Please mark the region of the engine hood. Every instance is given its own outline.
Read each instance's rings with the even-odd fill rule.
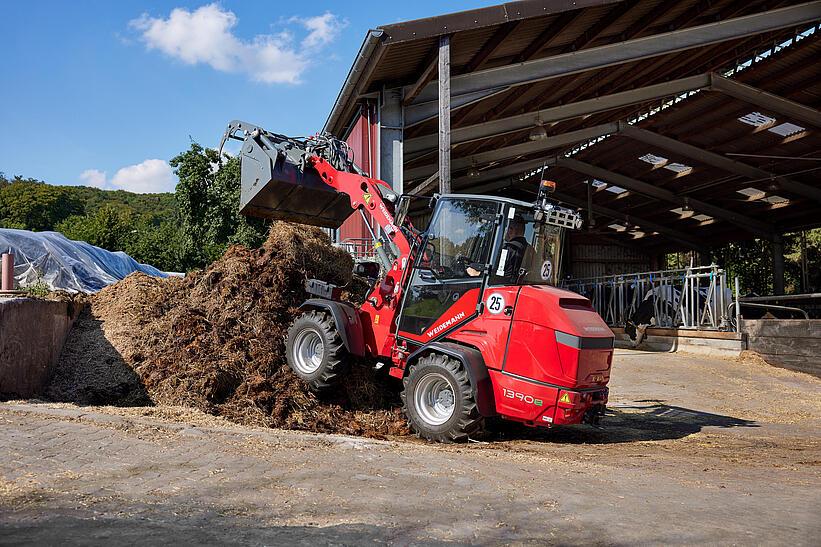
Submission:
[[[515,320],[528,322],[582,338],[614,338],[613,332],[594,309],[588,299],[576,293],[546,285],[532,285],[522,287],[517,301],[516,308]]]

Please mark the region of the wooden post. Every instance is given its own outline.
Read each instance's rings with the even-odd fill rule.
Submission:
[[[785,289],[784,268],[783,240],[779,235],[771,242],[771,247],[773,262],[773,287],[775,295],[783,295]]]
[[[440,37],[439,43],[438,82],[439,128],[439,194],[451,193],[451,140],[450,77],[450,35],[445,35]]]

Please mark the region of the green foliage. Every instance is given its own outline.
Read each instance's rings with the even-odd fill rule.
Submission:
[[[8,181],[0,187],[0,227],[24,229],[39,231],[52,229],[54,225],[73,215],[83,212],[83,203],[65,187],[52,186],[30,179],[22,179],[17,176],[14,180]]]
[[[731,282],[738,275],[743,294],[752,293],[763,295],[773,294],[773,266],[771,245],[768,241],[757,239],[730,243],[711,250],[711,256],[707,258],[725,269]],[[821,291],[821,228],[803,232],[804,242],[802,246],[802,231],[784,235],[785,289],[786,294],[812,293]],[[684,254],[667,255],[668,268],[683,268],[690,264],[690,253]]]
[[[801,232],[789,234],[785,237],[785,288],[787,293],[814,293],[821,292],[821,228],[803,232],[803,245]],[[806,279],[804,279],[804,273],[806,273]]]
[[[110,204],[106,204],[92,215],[78,216],[72,216],[55,226],[56,231],[60,232],[70,239],[85,241],[93,245],[107,249],[123,249],[126,245],[132,231],[132,215],[128,209]]]
[[[181,252],[182,243],[181,238],[181,232],[175,222],[167,221],[157,226],[142,224],[137,226],[123,248],[125,252],[140,262],[148,264],[165,271],[186,271]]]
[[[28,285],[20,287],[21,290],[26,293],[27,296],[34,298],[45,298],[51,291],[49,285],[44,281],[41,270],[35,270],[36,276],[36,280]]]
[[[51,291],[50,287],[45,281],[39,278],[35,282],[23,288],[23,290],[27,296],[34,298],[44,298],[49,295]]]
[[[189,150],[173,158],[170,163],[179,179],[176,191],[176,200],[181,232],[180,240],[182,261],[186,268],[202,267],[219,257],[229,244],[238,243],[253,247],[259,246],[264,240],[267,232],[267,223],[257,219],[249,219],[239,214],[240,184],[240,163],[238,158],[231,158],[222,163],[216,150],[205,148],[194,142]]]
[[[53,230],[55,226],[72,216],[90,216],[109,205],[128,210],[132,220],[157,225],[174,219],[175,213],[174,194],[136,194],[120,190],[112,191],[80,186],[53,186],[34,179],[25,179],[18,176],[9,180],[0,171],[0,227],[23,229],[35,231]]]
[[[247,218],[239,214],[240,184],[240,161],[235,157],[222,162],[215,150],[193,143],[189,149],[170,160],[180,180],[175,194],[136,194],[120,190],[109,191],[79,186],[52,186],[36,180],[16,177],[10,180],[0,171],[0,227],[38,231],[57,230],[71,239],[84,241],[111,251],[124,251],[138,261],[168,271],[184,271],[203,267],[220,256],[229,244],[238,243],[253,247],[259,246],[266,238],[268,224],[260,220]]]

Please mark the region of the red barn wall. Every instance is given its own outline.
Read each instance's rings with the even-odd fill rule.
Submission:
[[[367,102],[362,104],[360,112],[346,140],[353,152],[355,161],[361,168],[372,176],[378,178],[379,174],[378,159],[379,155],[378,142],[378,133],[379,129],[376,105],[372,102]],[[370,239],[370,235],[364,222],[359,214],[354,214],[347,219],[338,230],[338,241],[342,242],[348,239],[358,239],[363,238]],[[376,228],[375,222],[372,226]]]

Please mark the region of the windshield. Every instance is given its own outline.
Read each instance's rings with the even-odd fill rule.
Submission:
[[[510,207],[506,215],[507,219],[502,247],[492,271],[491,284],[498,285],[522,285],[545,284],[556,285],[559,272],[559,263],[561,252],[562,228],[535,221],[533,217],[533,209]]]

